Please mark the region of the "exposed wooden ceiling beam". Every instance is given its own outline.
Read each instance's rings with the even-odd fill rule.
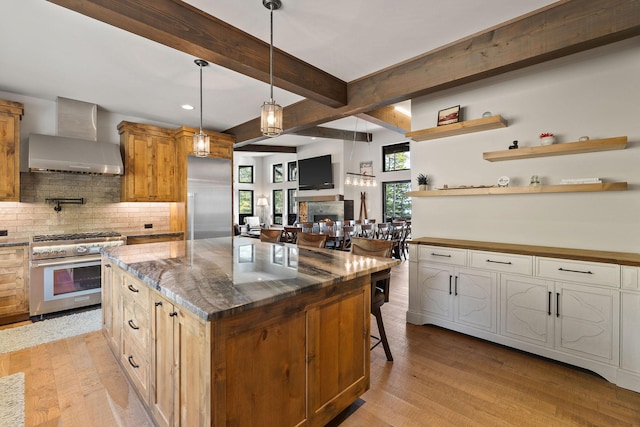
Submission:
[[[293,146],[277,146],[258,144],[250,144],[252,145],[236,146],[234,147],[234,151],[251,152],[261,152],[284,153],[297,153],[297,147]]]
[[[393,106],[385,106],[374,110],[359,114],[357,116],[362,119],[388,129],[392,131],[404,134],[411,131],[411,117],[407,116],[407,115],[397,111]]]
[[[291,133],[330,121],[367,112],[383,106],[465,84],[640,35],[640,0],[569,0],[560,2],[486,30],[461,40],[349,83],[349,104],[339,108],[331,108],[311,100],[304,100],[284,108],[283,117],[285,133]],[[234,135],[238,144],[246,144],[261,140],[259,119],[254,119],[225,131]]]
[[[354,137],[354,131],[337,129],[318,126],[311,127],[294,133],[297,135],[311,137],[338,139],[353,141],[353,140],[361,142],[371,142],[373,137],[371,133],[361,132],[356,132]]]
[[[269,44],[238,29],[182,1],[166,0],[48,0],[58,5],[170,47],[203,59],[264,82],[269,82]],[[325,72],[274,47],[274,85],[290,92],[332,107],[347,105],[347,86],[345,82]],[[269,14],[265,8],[265,24]],[[255,7],[262,7],[257,1]]]

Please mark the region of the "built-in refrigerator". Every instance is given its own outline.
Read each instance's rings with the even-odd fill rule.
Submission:
[[[187,239],[199,239],[232,236],[232,173],[231,160],[212,158],[188,156],[187,182]]]

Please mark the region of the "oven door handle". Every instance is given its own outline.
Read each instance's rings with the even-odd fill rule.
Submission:
[[[101,261],[101,257],[75,257],[71,258],[66,258],[56,261],[47,261],[43,262],[35,261],[31,261],[31,267],[37,268],[38,267],[45,267],[50,266],[63,265],[72,263],[85,262],[90,262]]]

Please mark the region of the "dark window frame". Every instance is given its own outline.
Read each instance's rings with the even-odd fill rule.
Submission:
[[[272,182],[275,183],[280,183],[284,182],[284,171],[282,162],[277,164],[273,164],[272,167]],[[279,178],[278,180],[278,176],[279,174]]]
[[[387,210],[387,187],[393,185],[402,184],[406,185],[406,190],[409,191],[411,190],[411,180],[399,180],[395,181],[389,181],[383,182],[381,190],[382,194],[382,218],[386,223],[394,218],[398,218],[398,216],[390,216]],[[405,200],[408,201],[410,215],[402,215],[403,219],[411,219],[412,205],[411,198],[405,196]]]
[[[274,189],[272,192],[272,201],[273,199],[272,208],[273,224],[283,225],[284,205],[284,191],[281,189]],[[281,205],[278,210],[278,200],[277,193],[281,193]]]
[[[297,161],[287,162],[287,180],[290,182],[297,181]]]
[[[254,206],[255,196],[254,190],[239,189],[238,192],[238,212],[239,216],[238,220],[240,225],[244,225],[244,217],[255,216]],[[251,202],[250,203],[250,213],[243,213],[240,204],[242,200],[241,193],[250,193]]]
[[[245,183],[250,184],[254,183],[254,169],[253,165],[239,165],[238,168],[238,183]],[[241,180],[241,172],[239,172],[243,169],[249,169],[250,171],[250,181],[245,181]]]
[[[410,141],[405,141],[405,142],[383,146],[382,149],[382,162],[383,172],[402,171],[406,170],[410,170],[410,168],[387,168],[387,156],[392,156],[399,153],[407,153],[410,161]]]

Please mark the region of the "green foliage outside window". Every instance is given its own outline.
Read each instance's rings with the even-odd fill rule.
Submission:
[[[383,166],[384,164],[383,172],[391,171],[406,170],[410,169],[410,151],[409,142],[397,144],[382,147],[383,155]]]
[[[239,214],[253,215],[253,190],[239,190],[238,198],[239,204]]]
[[[396,218],[402,218],[407,219],[411,218],[412,205],[411,200],[406,194],[409,191],[411,191],[411,181],[399,181],[395,182],[387,182],[383,183],[383,195],[384,201],[383,212],[383,216],[386,221]]]
[[[239,166],[238,169],[238,182],[241,183],[253,183],[253,166]]]

